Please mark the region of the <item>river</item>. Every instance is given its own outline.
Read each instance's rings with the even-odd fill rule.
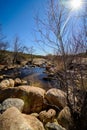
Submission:
[[[29,85],[30,85],[43,88],[46,90],[50,89],[51,87],[52,89],[51,82],[43,79],[45,78],[43,77],[47,77],[47,74],[45,72],[45,67],[34,67],[24,66],[26,67],[22,67],[18,69],[8,70],[2,71],[1,74],[7,75],[7,78],[11,78],[15,79],[17,77],[22,79],[27,80],[28,84]],[[17,72],[17,76],[16,74]]]
[[[31,84],[29,85],[40,87],[45,89],[46,90],[50,89],[51,88],[51,84],[50,81],[43,80],[45,79],[43,78],[48,76],[47,75],[45,72],[45,68],[41,67],[23,67],[25,68],[21,68],[20,72],[21,72],[19,76],[21,78],[27,80],[28,84]]]

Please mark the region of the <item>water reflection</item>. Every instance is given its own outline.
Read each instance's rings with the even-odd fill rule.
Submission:
[[[20,69],[22,70],[19,72],[21,72],[19,77],[23,79],[27,80],[28,83],[30,83],[30,85],[43,88],[46,90],[49,90],[47,89],[51,88],[51,83],[49,81],[45,81],[44,78],[45,77],[47,77],[47,74],[43,72],[45,72],[45,68],[37,67],[25,67]]]
[[[29,86],[29,84],[33,86],[41,87],[47,90],[50,88],[51,88],[51,82],[49,81],[44,80],[44,77],[47,77],[47,74],[43,72],[45,72],[45,67],[34,67],[27,66],[19,68],[8,70],[7,70],[0,72],[3,76],[5,74],[7,78],[11,78],[15,79],[16,77],[27,80],[28,84]]]
[[[41,77],[46,76],[46,74],[42,72],[46,71],[45,70],[45,68],[35,67],[24,67],[20,69],[20,77],[23,78],[26,76],[35,74],[40,75],[41,75]],[[42,76],[42,75],[43,75],[44,76]]]

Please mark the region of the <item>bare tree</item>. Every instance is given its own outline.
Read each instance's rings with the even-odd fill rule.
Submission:
[[[4,36],[2,32],[2,27],[1,29],[2,26],[0,24],[0,62],[2,63],[7,62],[7,56],[6,51],[9,47],[9,43],[6,41],[5,40],[6,37]]]
[[[72,58],[72,61],[75,57],[76,59],[76,55],[83,52],[87,50],[87,19],[86,15],[79,16],[78,19],[81,22],[76,22],[79,24],[80,24],[80,28],[77,29],[80,31],[73,34],[71,23],[71,21],[68,21],[70,17],[70,13],[72,13],[67,11],[64,7],[60,2],[62,1],[60,0],[49,0],[49,3],[46,12],[46,16],[45,14],[44,19],[41,19],[37,16],[35,20],[36,20],[37,26],[37,33],[40,34],[39,38],[38,40],[37,35],[35,38],[36,42],[43,45],[44,48],[44,44],[45,45],[54,49],[55,49],[57,53],[61,56],[64,68],[63,80],[65,88],[66,88],[67,96],[67,102],[68,106],[69,106],[73,121],[73,128],[70,129],[77,130],[77,129],[80,130],[81,128],[85,130],[87,129],[86,121],[84,125],[82,123],[84,122],[81,120],[86,120],[87,122],[87,119],[85,115],[82,114],[84,114],[83,109],[86,113],[87,107],[85,107],[85,106],[87,102],[87,93],[85,89],[83,89],[79,88],[79,91],[78,89],[78,83],[76,83],[76,78],[77,80],[80,75],[80,79],[81,81],[80,86],[82,85],[82,88],[84,88],[83,74],[82,70],[82,66],[77,67],[77,63],[75,67],[74,65],[74,69],[73,73],[69,72],[68,68],[67,67],[67,59]],[[69,85],[72,85],[72,92],[70,89]],[[78,102],[78,104],[75,99],[77,96]],[[73,98],[72,102],[70,98],[72,96],[73,97],[72,100]],[[81,97],[82,95],[83,97],[83,98]],[[80,108],[80,110],[77,109]],[[84,22],[82,22],[83,21],[84,19]],[[83,25],[81,24],[83,23]],[[73,27],[75,28],[75,26]],[[75,31],[77,30],[73,30]],[[69,38],[70,36],[70,40]],[[79,92],[78,94],[78,90]],[[81,103],[80,101],[81,99]],[[77,70],[79,71],[76,71]]]
[[[16,37],[13,44],[13,64],[18,63],[19,63],[20,59],[19,55],[20,55],[21,52],[22,54],[25,48],[25,46],[23,46],[20,42],[18,37]]]
[[[39,39],[36,38],[36,42],[38,42],[38,43],[43,45],[44,47],[44,44],[47,45],[47,46],[52,48],[55,49],[61,53],[64,53],[64,48],[63,41],[64,39],[65,27],[62,33],[61,32],[61,31],[63,27],[62,27],[67,18],[66,10],[65,10],[63,5],[61,5],[60,0],[49,0],[49,4],[47,5],[50,5],[46,8],[46,12],[45,19],[41,19],[37,16],[35,19],[37,24],[38,29],[37,33],[41,34],[40,35]]]
[[[30,57],[29,62],[31,65],[33,63],[34,55],[33,53],[35,53],[35,48],[34,50],[33,46],[29,47],[25,47],[25,50],[27,54],[29,54]]]

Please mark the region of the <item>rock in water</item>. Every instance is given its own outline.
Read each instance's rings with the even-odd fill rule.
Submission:
[[[7,79],[9,80],[5,79],[7,80],[2,80],[0,84],[0,89],[9,88],[10,87],[14,87],[14,80],[12,79]]]

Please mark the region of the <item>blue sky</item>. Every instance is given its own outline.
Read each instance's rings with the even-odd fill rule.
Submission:
[[[33,29],[35,28],[35,23],[34,18],[37,13],[40,13],[41,17],[42,15],[43,17],[44,7],[46,3],[46,0],[0,0],[0,24],[2,24],[2,28],[3,32],[7,37],[7,39],[10,43],[12,46],[12,42],[15,36],[19,36],[20,40],[21,38],[22,43],[29,47],[31,46],[35,46],[34,47],[36,51],[34,52],[38,53],[36,54],[43,53],[42,51],[34,41]]]
[[[48,0],[0,0],[0,24],[2,24],[2,28],[3,34],[7,36],[8,43],[9,41],[11,45],[12,46],[14,38],[18,35],[21,41],[25,46],[29,47],[33,46],[35,50],[35,53],[38,54],[44,54],[43,48],[42,48],[33,40],[35,39],[34,35],[34,31],[33,31],[36,27],[35,21],[34,18],[38,13],[42,19],[44,16],[44,10],[47,3],[45,2]],[[48,53],[51,53],[52,50],[51,49],[44,46],[44,51],[46,47]],[[72,15],[71,13],[72,17],[70,17],[70,19],[72,18],[73,19],[73,13]],[[71,21],[73,21],[78,23],[78,22],[74,20]],[[74,14],[76,13],[74,12],[73,12]],[[62,0],[65,1],[67,0]],[[75,19],[77,20],[77,18]],[[39,38],[39,35],[38,36]]]

